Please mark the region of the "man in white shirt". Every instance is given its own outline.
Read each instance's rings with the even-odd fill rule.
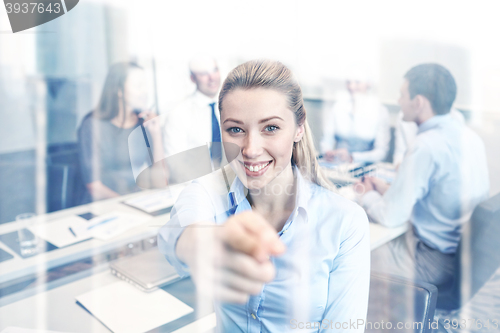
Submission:
[[[205,57],[199,57],[190,61],[189,66],[192,82],[196,84],[196,91],[182,102],[171,112],[165,117],[164,128],[164,135],[165,153],[167,157],[189,149],[205,145],[210,142],[220,142],[220,137],[219,115],[217,101],[218,92],[220,87],[220,73],[216,62],[213,58]]]
[[[414,144],[406,153],[394,182],[390,186],[381,179],[368,177],[363,182],[365,193],[360,200],[367,213],[373,221],[389,227],[399,226],[409,221],[411,226],[407,234],[372,252],[372,269],[417,279],[440,285],[449,281],[453,273],[453,260],[460,238],[463,224],[468,221],[476,205],[488,197],[489,185],[485,148],[481,139],[463,123],[452,117],[449,113],[456,96],[456,84],[450,72],[442,66],[435,64],[422,64],[411,69],[406,73],[399,101],[404,116],[402,120],[415,122],[418,126],[418,133]]]

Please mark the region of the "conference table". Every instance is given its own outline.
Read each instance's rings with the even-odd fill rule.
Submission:
[[[105,241],[96,239],[91,239],[26,258],[20,256],[0,241],[0,248],[13,255],[12,259],[0,262],[0,332],[9,327],[14,327],[61,332],[111,332],[108,328],[75,301],[74,297],[121,280],[110,273],[109,262],[120,257],[136,254],[155,247],[158,229],[168,221],[171,214],[151,215],[125,204],[124,201],[152,194],[159,190],[147,190],[124,196],[96,202],[63,210],[45,215],[46,223],[70,216],[88,213],[98,215],[113,211],[144,216],[145,222],[117,236]],[[191,280],[187,278],[161,288],[194,309],[191,313],[150,331],[151,332],[172,332],[181,333],[210,331],[215,325],[215,313],[197,308],[195,288]],[[372,250],[403,234],[407,230],[408,224],[392,229],[370,222],[370,241]],[[15,221],[0,225],[0,235],[16,231],[18,227]],[[179,192],[180,187],[171,190]],[[348,196],[350,191],[344,191]]]

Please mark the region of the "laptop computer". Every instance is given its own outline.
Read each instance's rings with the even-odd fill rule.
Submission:
[[[156,246],[155,248],[131,257],[127,257],[119,259],[117,261],[110,263],[110,267],[112,274],[126,281],[141,290],[147,292],[154,291],[160,287],[174,282],[181,279],[174,269],[160,252]]]

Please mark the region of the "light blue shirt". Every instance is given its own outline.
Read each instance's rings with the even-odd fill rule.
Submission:
[[[315,332],[322,331],[363,332],[366,318],[369,288],[370,254],[368,219],[362,208],[356,204],[303,178],[296,167],[294,173],[297,179],[297,192],[295,208],[283,228],[278,234],[288,250],[282,255],[271,259],[276,269],[276,276],[272,282],[266,284],[259,295],[250,297],[245,305],[222,303],[215,304],[218,328],[225,332],[277,332],[298,331]],[[226,190],[211,181],[200,180],[191,184],[182,192],[171,213],[171,219],[160,231],[158,238],[159,249],[182,277],[189,274],[188,267],[180,261],[175,254],[176,242],[183,230],[182,226],[201,221],[210,221],[221,225],[229,216],[230,201]],[[245,187],[236,177],[231,187],[237,202],[235,214],[252,209],[245,195]],[[224,183],[222,179],[216,183]]]
[[[473,210],[477,204],[488,198],[489,192],[488,170],[484,145],[480,137],[464,124],[447,114],[433,117],[420,125],[414,146],[409,148],[399,168],[397,176],[388,190],[381,196],[378,192],[370,191],[361,200],[370,218],[379,223],[391,227],[401,225],[409,220],[413,225],[418,236],[425,244],[444,253],[455,253],[460,238],[462,225],[469,220]]]

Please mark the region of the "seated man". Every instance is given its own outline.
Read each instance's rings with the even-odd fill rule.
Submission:
[[[359,199],[372,220],[388,227],[395,227],[410,221],[411,227],[408,233],[372,252],[372,269],[421,280],[439,285],[448,281],[453,272],[453,258],[461,236],[461,227],[470,217],[475,206],[488,197],[489,184],[485,150],[482,140],[471,130],[449,114],[456,95],[456,83],[450,72],[442,66],[435,64],[422,64],[411,69],[406,73],[399,101],[404,116],[402,120],[415,122],[418,126],[418,134],[413,146],[409,148],[400,166],[398,174],[391,186],[378,178],[366,177],[363,182],[365,194]]]

